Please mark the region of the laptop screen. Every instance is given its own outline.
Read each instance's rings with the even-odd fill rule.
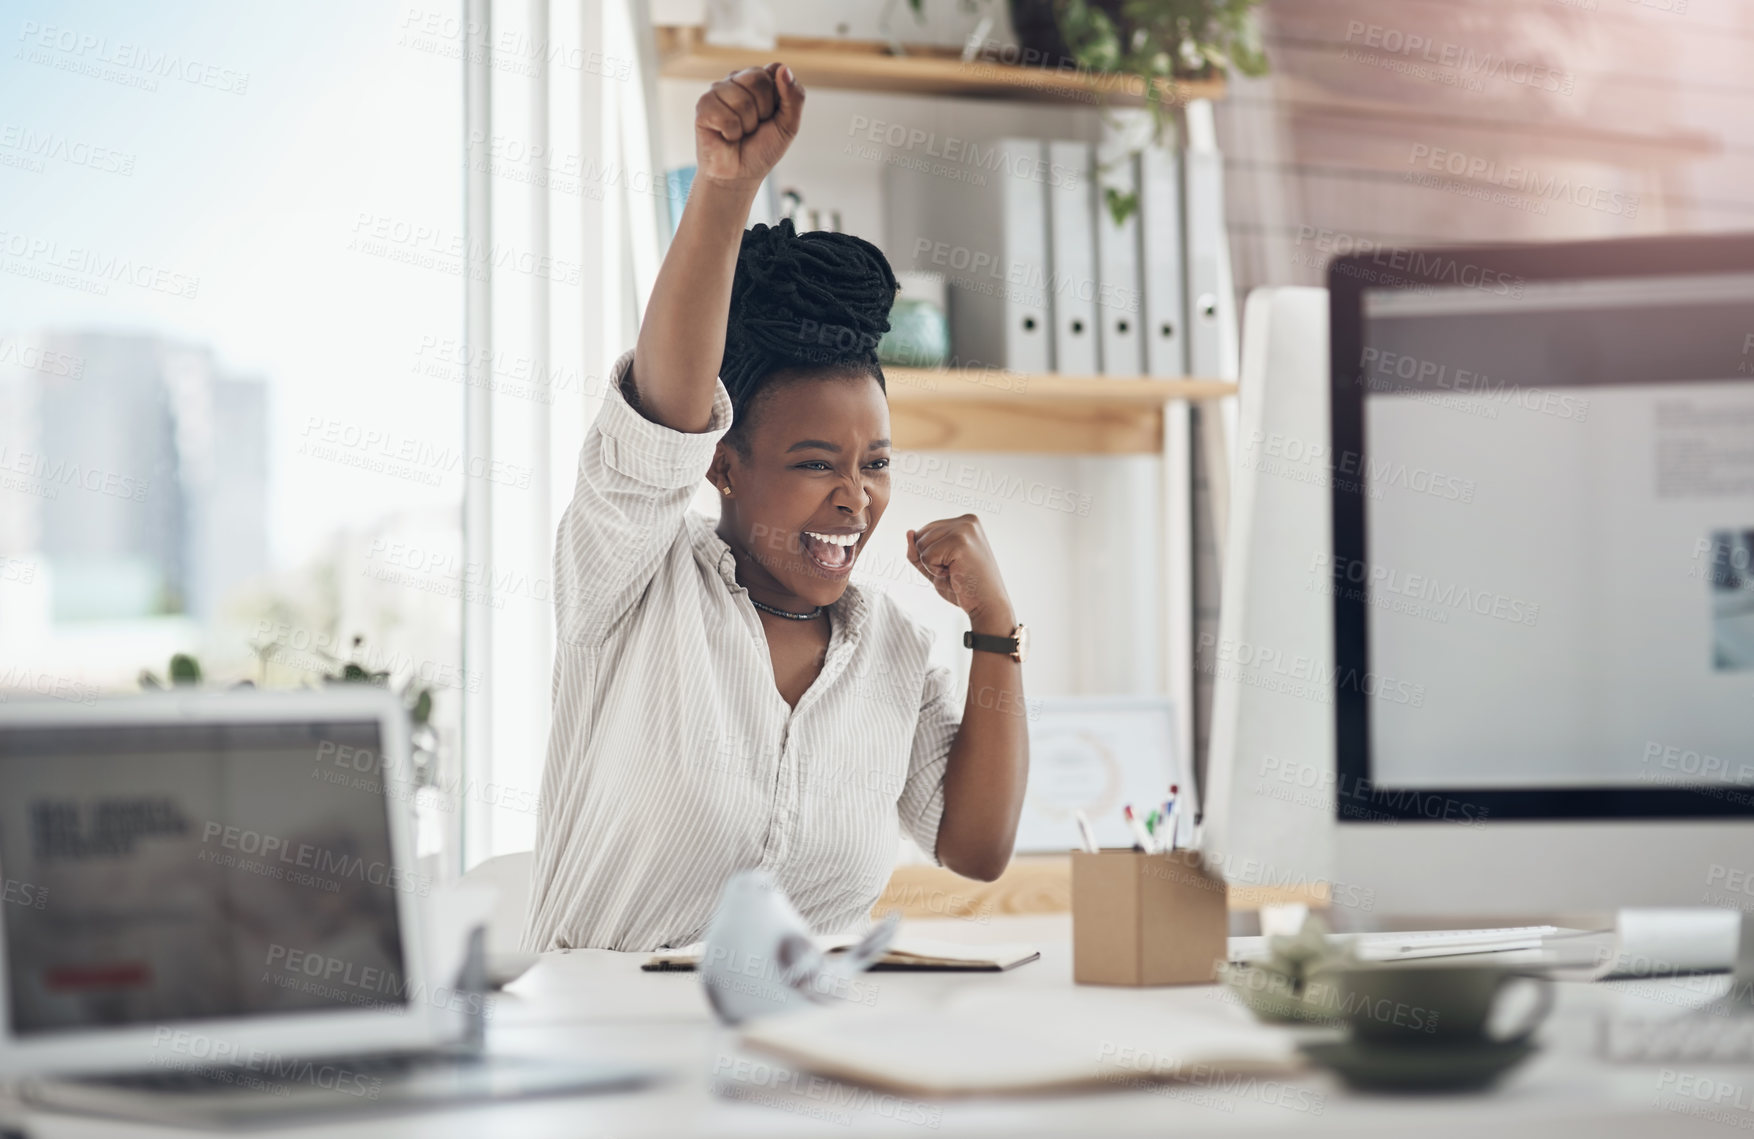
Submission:
[[[0,862],[11,1031],[20,1036],[99,1027],[346,1008],[399,1007],[408,1004],[396,891],[426,892],[427,884],[393,862],[386,794],[399,786],[383,762],[376,721],[32,727],[0,733]]]

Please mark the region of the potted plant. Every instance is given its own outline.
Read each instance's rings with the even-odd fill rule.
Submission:
[[[1047,67],[1137,76],[1143,83],[1146,106],[1151,110],[1158,136],[1173,121],[1174,103],[1164,98],[1164,89],[1173,90],[1173,80],[1211,77],[1233,68],[1245,75],[1263,75],[1267,69],[1253,12],[1260,0],[1006,0],[1024,56]],[[1105,189],[1105,201],[1118,224],[1138,207],[1137,194],[1122,194],[1111,187]],[[924,0],[908,0],[917,17],[922,16]]]
[[[438,738],[432,726],[433,694],[431,687],[410,681],[395,690],[409,716],[411,756],[416,785],[430,785],[434,778]],[[318,678],[325,684],[365,683],[390,688],[390,673],[386,670],[369,670],[356,659],[364,644],[364,637],[356,635],[351,640],[353,658],[344,661],[318,650],[334,668],[333,672],[318,673]],[[198,687],[204,682],[204,675],[198,660],[190,654],[178,653],[171,657],[167,671],[170,687]],[[274,640],[252,645],[266,678],[266,663],[281,646]],[[149,669],[142,669],[137,680],[143,689],[160,690],[167,688],[167,683]],[[256,687],[250,679],[242,679],[233,684],[234,689]]]

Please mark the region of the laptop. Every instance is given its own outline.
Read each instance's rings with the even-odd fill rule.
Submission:
[[[364,685],[293,692],[224,691],[154,693],[81,704],[52,702],[0,704],[0,1080],[14,1080],[32,1105],[192,1126],[236,1129],[481,1100],[630,1088],[646,1082],[650,1073],[624,1065],[483,1049],[491,999],[484,992],[480,930],[463,971],[435,977],[434,949],[420,934],[433,884],[415,863],[407,717],[393,694]]]

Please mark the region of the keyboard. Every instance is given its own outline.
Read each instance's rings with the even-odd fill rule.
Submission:
[[[429,1110],[448,1105],[535,1096],[619,1090],[649,1082],[656,1073],[613,1062],[600,1063],[568,1058],[488,1055],[436,1049],[430,1052],[296,1059],[265,1053],[262,1064],[224,1067],[202,1065],[98,1076],[47,1078],[29,1082],[23,1091],[28,1100],[48,1108],[191,1127],[236,1129],[286,1125],[332,1117],[407,1110]]]
[[[1549,925],[1515,927],[1332,935],[1337,942],[1351,945],[1361,960],[1380,962],[1474,955],[1542,949],[1545,938],[1579,932]],[[1232,937],[1229,958],[1238,964],[1265,959],[1268,955],[1266,937]]]
[[[133,1091],[190,1093],[227,1093],[298,1082],[275,1070],[296,1071],[305,1063],[301,1061],[281,1061],[275,1067],[252,1069],[247,1067],[215,1065],[175,1067],[162,1070],[83,1078],[83,1083]],[[310,1062],[310,1067],[325,1066],[366,1081],[382,1081],[431,1072],[453,1072],[471,1069],[483,1065],[483,1058],[473,1053],[396,1053],[322,1059]]]
[[[1369,961],[1393,961],[1541,948],[1544,938],[1564,932],[1559,926],[1537,926],[1354,935],[1353,944],[1360,958]]]

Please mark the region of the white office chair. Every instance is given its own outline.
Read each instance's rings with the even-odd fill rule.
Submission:
[[[521,851],[490,857],[463,874],[459,886],[482,886],[493,890],[494,901],[487,925],[486,945],[490,980],[502,984],[525,969],[534,957],[523,953],[521,947],[531,890],[530,879],[533,866],[533,851]]]

